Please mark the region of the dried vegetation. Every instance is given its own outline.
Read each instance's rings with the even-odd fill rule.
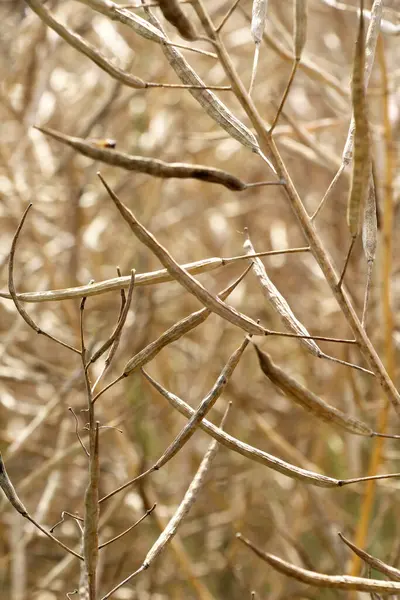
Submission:
[[[0,596],[11,600],[102,599],[315,599],[400,597],[399,467],[398,319],[400,282],[398,140],[400,128],[399,57],[400,10],[394,1],[276,0],[161,0],[124,4],[106,0],[4,0],[0,2],[1,232],[0,277],[0,450]]]

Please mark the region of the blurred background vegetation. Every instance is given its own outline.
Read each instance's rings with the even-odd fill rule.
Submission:
[[[228,257],[243,254],[244,228],[248,226],[256,251],[276,250],[307,245],[281,188],[265,186],[234,193],[222,186],[193,180],[158,179],[94,162],[35,130],[34,125],[47,126],[71,136],[116,139],[118,151],[176,162],[196,163],[222,168],[249,183],[273,178],[264,162],[217,127],[185,89],[132,90],[115,81],[48,29],[22,0],[0,2],[0,99],[1,289],[7,291],[7,262],[13,235],[27,203],[33,203],[16,255],[15,276],[17,291],[39,291],[75,286],[116,277],[117,265],[124,275],[160,269],[160,262],[133,237],[95,175],[98,170],[140,220],[181,264],[215,256]],[[253,589],[259,599],[345,598],[346,592],[313,589],[275,573],[234,539],[238,530],[260,546],[298,565],[331,574],[345,573],[351,556],[336,534],[339,530],[354,540],[365,485],[327,491],[298,482],[221,447],[203,490],[174,541],[148,571],[114,594],[118,599],[249,599]],[[28,328],[8,299],[0,298],[0,444],[10,477],[29,511],[48,527],[58,522],[62,510],[81,514],[87,480],[87,460],[76,440],[74,420],[67,409],[72,406],[84,425],[85,390],[78,357]],[[357,26],[357,12],[338,9],[319,0],[309,0],[308,37],[303,59],[274,136],[292,178],[309,213],[314,212],[339,166],[351,114],[350,81]],[[294,464],[342,479],[367,474],[372,442],[334,429],[291,403],[261,374],[254,349],[250,345],[209,419],[218,424],[229,400],[233,403],[226,430],[234,436]],[[101,513],[101,540],[107,540],[131,525],[156,501],[157,510],[133,531],[101,552],[98,587],[102,595],[137,568],[180,502],[210,441],[206,434],[199,431],[166,467],[104,503]],[[105,495],[156,461],[186,421],[137,373],[117,384],[97,402],[97,418],[122,430],[111,429],[101,434],[101,496]],[[380,224],[388,190],[394,201],[392,291],[393,328],[390,340],[398,357],[400,261],[397,212],[399,188],[397,165],[400,122],[399,45],[397,36],[383,35],[368,92]],[[44,538],[7,505],[1,505],[0,554],[1,598],[47,600],[64,597],[79,585],[78,561]],[[163,350],[148,366],[148,373],[195,408],[209,390],[232,352],[243,340],[243,332],[213,314],[203,325]],[[368,422],[373,428],[386,398],[368,375],[310,356],[296,340],[275,337],[258,341],[276,363],[331,404]],[[159,46],[76,1],[46,1],[45,5],[56,17],[126,69],[147,81],[178,83]],[[263,258],[269,276],[312,334],[348,338],[352,335],[312,255],[304,253]],[[174,323],[202,306],[176,282],[136,288],[118,354],[105,382],[119,375],[128,359]],[[265,121],[271,124],[291,70],[292,4],[289,0],[271,0],[253,98]],[[395,564],[400,561],[397,479],[378,484],[367,544],[370,553]],[[349,242],[346,214],[349,176],[345,173],[315,224],[336,266],[341,268]],[[224,41],[246,88],[250,82],[254,48],[250,33],[251,1],[243,0],[223,28]],[[79,299],[60,302],[25,304],[26,309],[43,329],[79,346]],[[109,337],[118,316],[120,297],[117,291],[89,298],[86,304],[86,340],[90,347]],[[253,273],[249,273],[228,302],[272,330],[282,330],[281,322],[265,300]],[[384,361],[385,315],[382,308],[382,252],[377,253],[367,331]],[[361,242],[357,242],[346,277],[357,314],[361,314],[366,274]],[[229,85],[216,58],[181,50],[198,74],[210,85]],[[197,276],[214,294],[228,285],[244,269],[241,263]],[[356,347],[320,342],[324,352],[364,365]],[[398,440],[385,442],[381,471],[399,471]],[[70,547],[79,547],[79,530],[71,519],[55,531]],[[250,125],[232,92],[224,91],[217,94],[245,124]],[[205,2],[217,23],[231,4],[225,0]],[[384,17],[395,24],[400,23],[399,5],[393,0],[385,6]],[[398,432],[397,417],[390,415],[389,430]],[[182,43],[172,26],[164,25],[173,40]],[[191,46],[211,50],[204,41]],[[391,130],[389,147],[384,133]]]

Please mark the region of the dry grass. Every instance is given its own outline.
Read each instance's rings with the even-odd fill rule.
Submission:
[[[400,21],[394,1],[385,7],[383,33],[371,73],[366,100],[378,219],[377,249],[365,328],[360,325],[368,266],[358,235],[341,290],[337,285],[351,240],[346,217],[352,166],[346,165],[314,221],[310,221],[341,165],[352,112],[351,79],[358,22],[356,10],[341,10],[319,0],[308,1],[307,38],[303,47],[304,2],[294,2],[301,15],[295,40],[292,2],[270,0],[251,98],[247,95],[253,70],[254,42],[251,33],[252,1],[242,0],[217,34],[209,25],[222,23],[231,4],[224,0],[183,3],[182,9],[198,39],[187,43],[157,8],[152,9],[171,40],[209,54],[161,45],[95,9],[102,1],[49,0],[42,5],[56,20],[86,40],[118,70],[107,73],[48,28],[28,6],[37,6],[39,0],[0,2],[0,113],[3,140],[0,147],[1,241],[0,446],[9,477],[28,514],[49,531],[64,511],[84,517],[86,500],[86,541],[82,552],[80,523],[67,516],[53,534],[85,559],[91,571],[91,600],[99,600],[140,567],[154,544],[157,559],[111,596],[116,599],[177,598],[223,599],[266,598],[270,600],[344,598],[352,592],[313,587],[276,572],[235,538],[238,531],[258,548],[306,570],[332,575],[366,573],[337,535],[339,531],[376,558],[399,567],[400,535],[397,514],[399,479],[343,486],[341,480],[398,471],[398,440],[380,440],[354,435],[324,422],[283,395],[262,372],[251,341],[227,383],[217,378],[246,334],[282,331],[287,335],[254,336],[253,340],[294,382],[337,411],[354,417],[370,431],[398,433],[398,310],[399,306],[398,165],[399,100],[398,38],[390,34]],[[40,533],[3,499],[0,505],[0,596],[12,600],[55,600],[80,587],[80,561]],[[92,365],[86,382],[79,355],[30,329],[8,297],[8,261],[14,235],[28,203],[33,203],[16,245],[13,279],[17,293],[62,289],[101,282],[124,275],[125,301],[116,282],[112,291],[89,296],[82,311],[80,296],[60,301],[20,303],[38,328],[80,350],[82,316],[87,358],[115,333],[106,350],[116,354],[93,392],[90,387],[102,372],[105,357]],[[138,368],[142,359],[130,359],[159,337],[159,346],[149,348],[146,372],[163,388],[197,409],[204,398],[216,403],[206,418],[217,425],[232,401],[224,430],[234,444],[220,433],[217,455],[206,461],[209,472],[202,489],[194,484],[196,500],[189,513],[180,506],[177,533],[158,558],[159,546],[169,535],[168,522],[182,501],[210,445],[210,428],[193,416],[195,431],[181,433],[188,420],[170,405]],[[248,273],[227,299],[222,293],[252,261],[246,258],[190,275],[178,266],[212,257],[233,257],[245,254],[246,228],[257,252],[310,246],[311,250],[252,259],[276,296],[269,301],[254,273]],[[314,474],[310,479],[283,474],[266,460],[234,451],[237,440]],[[187,441],[169,462],[101,503],[98,530],[95,503],[154,465],[179,434]],[[182,70],[178,50],[196,73],[184,72],[183,79],[192,89],[129,87],[129,81],[182,84],[167,61],[169,56]],[[39,132],[35,125],[81,139],[109,140],[106,144],[90,145],[91,156]],[[127,159],[100,160],[112,153],[113,139],[120,154],[159,160],[133,172],[126,169]],[[103,544],[134,524],[156,502],[156,509],[123,537],[100,550],[97,564],[93,544]],[[140,275],[166,267],[169,281],[142,285]],[[289,337],[276,306],[286,303],[296,324]],[[320,352],[374,372],[376,376],[318,357]],[[82,412],[98,392],[116,379],[120,380],[97,398],[92,413]],[[201,308],[207,312],[183,322],[165,338],[163,332]],[[99,487],[96,483],[96,420],[99,424]],[[267,133],[285,96],[284,108],[271,137]],[[211,91],[199,89],[199,80],[212,87],[229,86],[233,90]],[[129,310],[128,286],[132,269],[136,278]],[[314,473],[322,474],[333,489],[323,489]],[[97,176],[98,171],[117,198],[114,202]],[[80,440],[91,455],[91,478]],[[131,12],[146,21],[152,17],[141,8]],[[279,185],[249,187],[244,185],[268,181]],[[296,64],[290,93],[284,93]],[[318,339],[294,339],[307,333]],[[319,338],[354,340],[354,344]]]

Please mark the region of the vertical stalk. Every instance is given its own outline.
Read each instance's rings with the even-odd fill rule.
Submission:
[[[82,579],[86,589],[82,591],[83,597],[92,600],[96,600],[96,574],[98,558],[98,548],[99,544],[98,537],[99,515],[99,423],[95,421],[94,404],[92,400],[91,384],[88,371],[88,362],[86,359],[86,350],[84,340],[83,315],[86,299],[83,297],[80,308],[80,320],[81,342],[82,362],[86,389],[89,423],[89,480],[85,494],[84,507],[83,555],[84,559],[83,569],[85,570]]]
[[[383,319],[384,337],[384,349],[385,365],[389,376],[393,379],[395,374],[394,363],[393,330],[393,316],[391,302],[392,250],[393,242],[393,189],[392,185],[394,170],[393,148],[392,135],[389,112],[389,94],[387,70],[382,36],[379,36],[377,48],[377,56],[381,74],[382,104],[384,135],[385,161],[383,195],[384,199],[383,214],[382,259],[382,279],[381,286],[382,294],[381,298]],[[355,544],[361,548],[365,548],[375,497],[376,481],[369,481],[366,486],[361,509],[361,514],[356,531]],[[369,466],[368,475],[376,475],[382,460],[384,438],[374,438]],[[387,427],[390,405],[385,397],[383,406],[377,420],[376,431],[385,432]],[[361,559],[354,553],[351,565],[351,575],[356,576],[360,573]]]

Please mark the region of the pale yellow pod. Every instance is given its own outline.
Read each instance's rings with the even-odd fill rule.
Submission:
[[[294,5],[294,54],[297,61],[301,60],[301,56],[306,42],[307,34],[307,0],[295,0]]]
[[[268,4],[268,0],[253,0],[252,12],[251,31],[252,36],[255,44],[260,44],[262,39],[265,27]]]

